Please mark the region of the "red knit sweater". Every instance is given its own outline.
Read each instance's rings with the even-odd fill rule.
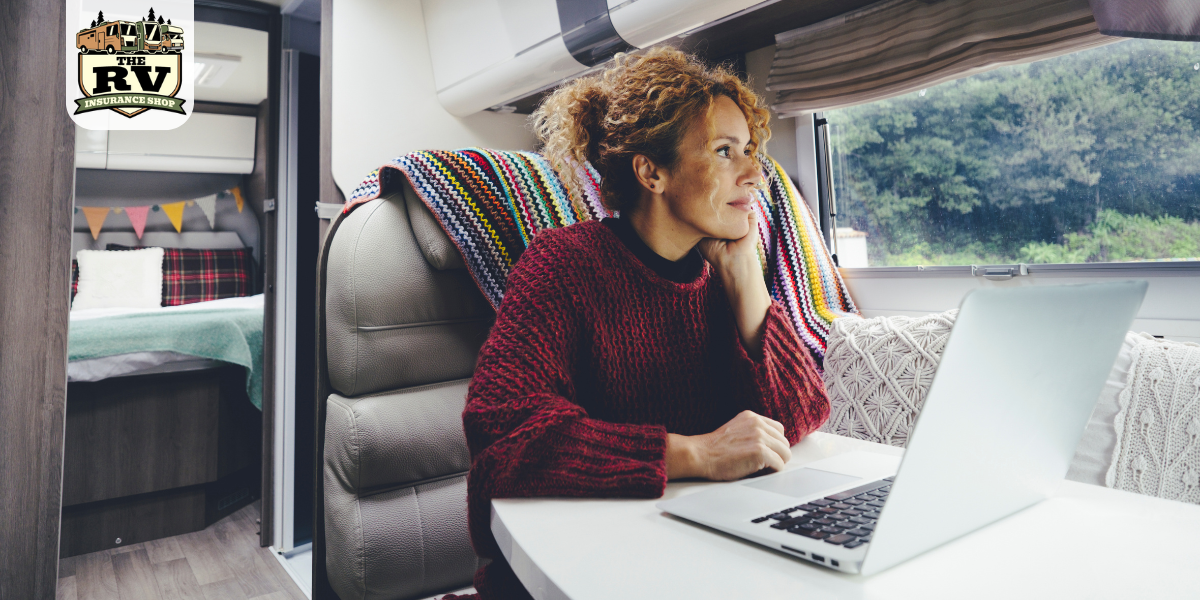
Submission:
[[[813,361],[791,326],[781,305],[773,302],[765,320],[761,357],[750,357],[742,345],[724,288],[708,263],[695,282],[679,284],[664,279],[642,264],[608,227],[595,220],[539,233],[512,270],[495,324],[478,358],[462,420],[473,462],[468,478],[469,527],[476,553],[494,561],[476,574],[475,585],[483,599],[529,597],[506,564],[489,528],[492,498],[553,496],[653,498],[663,495],[667,479],[664,460],[668,432],[692,436],[711,432],[747,409],[781,422],[792,444],[821,425],[829,414],[829,403]]]

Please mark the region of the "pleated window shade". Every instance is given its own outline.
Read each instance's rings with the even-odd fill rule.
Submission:
[[[1100,30],[1107,35],[1168,40],[1200,42],[1200,0],[1090,0]]]
[[[887,0],[809,27],[778,35],[776,52],[766,89],[778,92],[773,107],[778,115],[788,117],[885,99],[1006,65],[1031,62],[1121,40],[1101,34],[1087,0]]]

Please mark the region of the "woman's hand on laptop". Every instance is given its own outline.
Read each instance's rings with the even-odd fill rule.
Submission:
[[[669,434],[666,455],[666,464],[668,479],[696,477],[721,481],[734,480],[767,468],[781,471],[791,456],[790,446],[784,434],[784,428],[780,423],[747,410],[742,412],[712,433],[694,436]]]

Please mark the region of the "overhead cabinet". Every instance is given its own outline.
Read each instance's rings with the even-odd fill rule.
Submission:
[[[615,52],[648,47],[675,36],[693,32],[765,3],[757,0],[425,0],[423,10],[438,99],[448,112],[463,117],[489,108],[501,109],[505,104],[561,82],[608,60]]]
[[[256,118],[248,116],[202,113],[193,113],[184,125],[172,130],[127,130],[93,131],[77,128],[76,143],[76,166],[81,168],[121,170],[248,174],[253,171],[254,161]]]

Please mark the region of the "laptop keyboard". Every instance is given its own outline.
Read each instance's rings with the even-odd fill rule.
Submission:
[[[847,548],[855,548],[870,542],[881,510],[890,491],[893,477],[884,479],[834,494],[752,520],[753,523],[767,524],[773,528]]]

